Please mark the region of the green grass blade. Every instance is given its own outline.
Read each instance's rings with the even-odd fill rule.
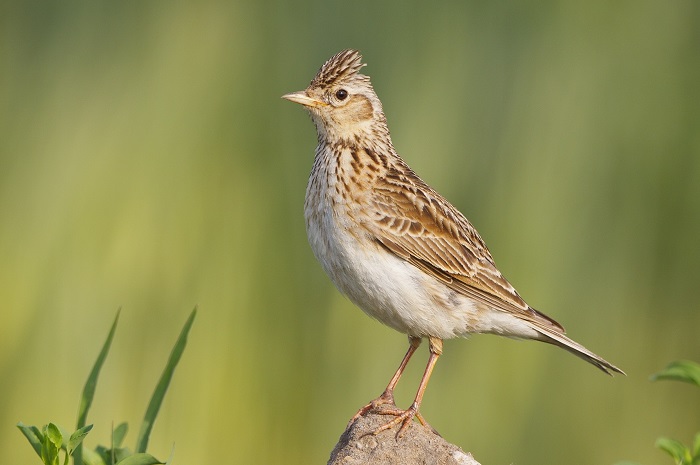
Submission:
[[[85,384],[81,398],[78,415],[76,430],[85,427],[88,412],[93,400],[99,374],[110,348],[118,321],[121,309],[119,309],[114,320],[107,338],[96,360]],[[74,461],[74,465],[82,465],[82,443],[77,446],[73,455]]]
[[[43,439],[43,435],[39,429],[35,426],[27,426],[20,422],[16,425],[28,440],[30,444],[38,455],[40,457],[42,456],[41,452]]]
[[[123,441],[128,431],[128,425],[125,421],[113,429],[112,435],[112,439],[113,447],[116,448],[122,447]]]
[[[165,368],[151,398],[142,423],[137,440],[135,450],[136,453],[145,453],[152,428],[175,369],[180,359],[186,345],[188,334],[196,315],[197,308],[195,307],[191,313],[182,330],[178,339],[173,348]]]
[[[83,428],[86,424],[87,414],[93,400],[97,382],[100,371],[103,365],[111,345],[120,314],[120,310],[118,310],[116,316],[106,340],[98,356],[86,382],[83,391],[80,404],[76,429]]]

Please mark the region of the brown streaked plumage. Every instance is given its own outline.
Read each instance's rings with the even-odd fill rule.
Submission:
[[[391,408],[381,412],[397,417],[374,433],[402,424],[397,434],[401,436],[415,415],[424,423],[418,409],[433,368],[442,351],[442,340],[474,333],[489,333],[512,337],[538,340],[560,346],[609,374],[621,370],[567,337],[560,324],[529,306],[498,270],[488,249],[470,222],[444,198],[419,178],[399,156],[393,146],[381,104],[367,76],[358,73],[364,65],[357,50],[344,50],[331,58],[322,66],[306,90],[282,96],[306,107],[317,129],[318,145],[306,195],[305,212],[308,238],[314,253],[338,289],[369,315],[409,336],[410,347],[383,394],[358,411],[353,420],[381,404],[394,404],[393,391],[406,365],[424,337],[430,341],[430,358],[413,404],[406,410]]]

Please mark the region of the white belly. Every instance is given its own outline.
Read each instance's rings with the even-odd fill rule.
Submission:
[[[365,236],[360,226],[331,213],[329,208],[321,207],[312,212],[306,209],[307,234],[312,250],[326,272],[339,290],[366,313],[398,331],[414,336],[425,337],[451,338],[479,331],[474,325],[477,311],[471,300],[454,292],[442,283],[391,253],[369,237]]]

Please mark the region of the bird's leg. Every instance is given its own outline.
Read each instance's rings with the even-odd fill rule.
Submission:
[[[378,397],[360,409],[351,419],[348,426],[352,425],[357,419],[381,405],[387,404],[394,405],[394,400],[393,391],[408,363],[410,359],[421,343],[421,338],[412,336],[409,336],[409,348],[404,357],[399,367],[393,376],[383,393]]]
[[[401,423],[401,426],[395,437],[400,438],[403,434],[410,424],[414,416],[418,416],[421,423],[425,424],[418,412],[427,385],[435,365],[442,352],[443,343],[441,339],[429,337],[430,347],[430,356],[423,376],[413,403],[407,410],[393,409],[385,409],[378,413],[397,416],[396,418],[375,430],[372,434],[377,434],[382,431],[389,429]]]

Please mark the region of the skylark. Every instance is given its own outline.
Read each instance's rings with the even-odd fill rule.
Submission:
[[[443,347],[442,340],[477,333],[488,333],[523,339],[532,339],[556,345],[591,363],[606,373],[624,372],[569,338],[559,323],[529,306],[498,270],[489,251],[474,227],[455,207],[417,176],[397,153],[392,143],[382,106],[367,76],[358,73],[364,65],[357,50],[343,50],[325,63],[305,90],[284,95],[285,99],[301,104],[308,110],[317,130],[318,144],[305,198],[305,216],[308,239],[315,256],[338,289],[367,314],[409,337],[409,349],[382,395],[359,410],[351,421],[382,404],[391,404],[380,413],[396,416],[374,433],[402,424],[396,436],[402,435],[415,415],[424,424],[418,411],[430,376]],[[429,340],[430,357],[413,403],[407,410],[395,408],[393,391],[407,363],[420,344],[423,337]]]

